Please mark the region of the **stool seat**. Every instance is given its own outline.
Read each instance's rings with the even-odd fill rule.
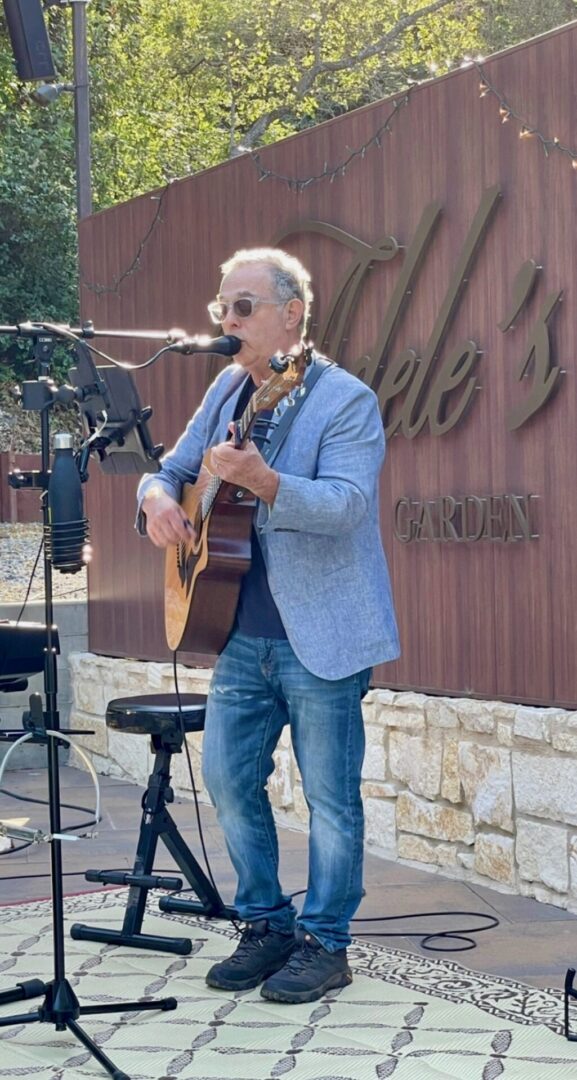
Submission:
[[[180,718],[177,694],[158,694],[137,696],[111,700],[108,704],[106,711],[106,725],[112,729],[135,734],[161,735],[180,730]],[[185,732],[200,731],[204,729],[206,702],[206,696],[199,694],[181,694],[180,699]]]

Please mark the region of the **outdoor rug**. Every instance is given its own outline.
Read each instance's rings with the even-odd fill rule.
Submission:
[[[159,913],[154,902],[142,928],[148,933],[192,937],[194,951],[187,957],[72,940],[67,932],[72,921],[120,929],[127,891],[115,889],[66,899],[66,974],[82,1005],[176,996],[179,1008],[171,1012],[121,1012],[99,1017],[80,1017],[79,1024],[132,1080],[277,1080],[385,1080],[498,1080],[570,1080],[577,1077],[577,1047],[562,1036],[563,1001],[561,991],[533,989],[508,980],[471,971],[454,962],[356,941],[349,953],[355,982],[311,1004],[287,1005],[265,1002],[256,989],[235,994],[210,990],[203,981],[208,966],[232,952],[237,934],[231,924]],[[70,1032],[57,1032],[52,1024],[39,1022],[0,1028],[0,1077],[64,1080],[80,1080],[107,1075]],[[42,901],[0,908],[0,991],[30,978],[53,978],[51,901]],[[2,1017],[36,1010],[43,998],[1,1006]]]

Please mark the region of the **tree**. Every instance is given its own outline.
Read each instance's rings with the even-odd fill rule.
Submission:
[[[440,73],[468,53],[491,52],[577,16],[577,0],[463,0],[335,0],[157,0],[92,0],[88,12],[93,158],[94,205],[96,210],[215,164],[247,148],[253,149],[399,90],[411,79],[429,78],[434,67]],[[14,322],[24,317],[74,320],[77,311],[72,95],[65,95],[49,109],[39,110],[16,77],[7,32],[0,18],[0,321]],[[68,7],[51,6],[46,13],[56,65],[63,81],[71,81],[71,21]]]
[[[77,312],[74,171],[71,110],[44,110],[32,105],[16,77],[10,49],[2,39],[0,54],[0,322],[11,324],[28,319],[72,319]],[[11,339],[3,339],[7,342],[4,354],[17,369],[19,375],[25,373],[21,363],[28,352]],[[59,55],[60,35],[55,21],[53,45]],[[12,378],[12,371],[0,366],[0,378]]]

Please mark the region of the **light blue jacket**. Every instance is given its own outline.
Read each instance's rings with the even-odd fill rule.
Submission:
[[[381,541],[378,507],[378,480],[385,453],[384,433],[376,395],[357,378],[335,365],[325,371],[302,403],[285,440],[269,460],[281,477],[273,508],[259,502],[255,522],[264,557],[270,588],[292,648],[307,670],[324,679],[336,680],[399,656],[399,642],[387,564]],[[139,507],[151,483],[159,483],[180,502],[182,483],[195,481],[205,449],[226,439],[246,372],[234,363],[219,374],[176,445],[162,459],[160,473],[143,476],[138,489]],[[145,516],[139,512],[136,528],[145,533]]]

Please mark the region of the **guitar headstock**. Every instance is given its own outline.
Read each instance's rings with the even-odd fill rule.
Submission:
[[[294,390],[301,386],[306,368],[310,362],[310,350],[305,348],[296,355],[290,353],[285,355],[273,357],[270,363],[273,373],[253,394],[251,403],[255,412],[273,409],[282,400]]]

